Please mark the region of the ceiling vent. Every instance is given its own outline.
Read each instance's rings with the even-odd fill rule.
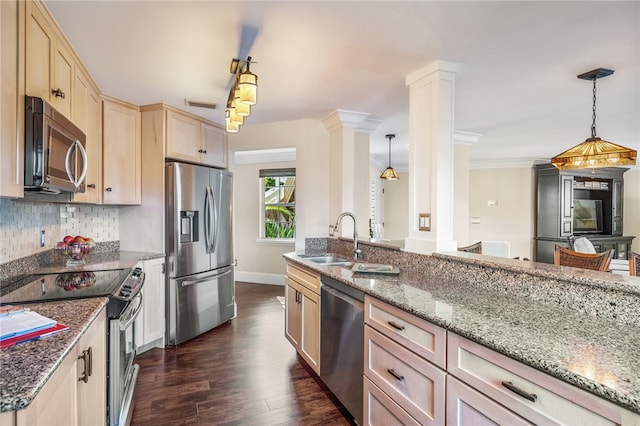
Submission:
[[[219,104],[212,102],[198,101],[189,99],[185,99],[185,105],[193,107],[203,108],[210,109],[217,109]]]

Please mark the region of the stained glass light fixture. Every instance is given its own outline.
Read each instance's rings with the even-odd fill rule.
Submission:
[[[394,137],[395,139],[395,134],[388,134],[384,136],[389,139],[389,159],[388,166],[383,172],[380,177],[381,179],[392,180],[397,180],[400,178],[399,177],[395,170],[392,168],[391,163],[391,141]]]
[[[624,147],[602,139],[596,136],[596,83],[597,79],[611,75],[615,71],[603,68],[599,68],[576,76],[581,79],[593,81],[593,100],[591,133],[591,137],[587,139],[583,142],[556,156],[551,159],[551,163],[558,169],[581,169],[590,168],[611,167],[636,164],[637,155],[637,151],[629,148]]]

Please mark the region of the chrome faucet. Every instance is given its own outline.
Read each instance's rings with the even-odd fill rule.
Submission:
[[[354,225],[353,242],[354,246],[353,251],[354,255],[354,259],[358,259],[362,252],[358,247],[357,221],[355,215],[350,212],[344,212],[339,215],[333,228],[334,233],[338,232],[340,225],[341,219],[346,216],[350,216],[353,219]]]

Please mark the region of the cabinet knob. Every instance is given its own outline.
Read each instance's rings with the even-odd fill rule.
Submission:
[[[198,152],[204,154],[208,153],[207,152],[207,151],[203,149],[199,149]]]
[[[59,88],[55,89],[52,89],[52,94],[63,99],[65,99],[65,93]]]
[[[89,189],[90,188],[95,189],[96,187],[96,185],[94,184],[89,184],[87,185]]]
[[[112,188],[110,187],[108,187],[104,190],[107,192],[112,192]]]

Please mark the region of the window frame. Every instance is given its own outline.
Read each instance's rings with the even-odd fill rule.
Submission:
[[[272,244],[276,245],[283,244],[292,244],[295,242],[297,227],[296,214],[295,191],[297,184],[297,178],[294,182],[293,189],[294,201],[287,203],[267,203],[265,198],[266,192],[266,178],[277,178],[296,177],[296,168],[275,168],[273,169],[260,169],[258,182],[259,188],[259,225],[257,242],[267,244]],[[266,208],[270,205],[280,205],[288,207],[293,207],[294,216],[293,223],[293,234],[291,238],[272,238],[266,236]]]

